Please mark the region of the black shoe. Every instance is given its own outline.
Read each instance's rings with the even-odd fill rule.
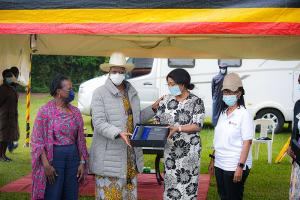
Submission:
[[[14,161],[10,158],[5,156],[3,159],[5,160],[3,161],[9,162]]]
[[[12,153],[18,146],[18,142],[13,142],[9,144],[8,147],[7,146],[9,152]]]

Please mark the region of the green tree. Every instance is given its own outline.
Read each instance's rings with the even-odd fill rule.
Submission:
[[[102,73],[99,69],[99,65],[105,61],[105,57],[76,56],[52,56],[38,55],[34,55],[32,61],[32,92],[48,92],[50,83],[52,79],[56,74],[60,73],[70,77],[73,83],[75,91],[77,91],[80,84],[85,81],[98,76],[102,75]]]

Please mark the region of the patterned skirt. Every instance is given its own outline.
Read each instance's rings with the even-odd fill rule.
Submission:
[[[176,133],[172,139],[168,139],[168,141],[165,147],[164,158],[165,162],[164,189],[164,199],[166,200],[197,199],[198,183],[199,174],[200,168],[200,158],[201,144],[200,138],[198,134]]]
[[[291,176],[290,189],[289,199],[292,200],[300,200],[300,169],[299,165],[295,162],[294,161],[292,168]]]
[[[133,150],[131,148],[127,148],[127,178],[106,177],[100,176],[96,176],[96,200],[137,200],[137,174],[138,174],[136,169],[135,158]]]

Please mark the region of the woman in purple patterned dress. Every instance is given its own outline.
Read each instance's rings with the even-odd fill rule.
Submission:
[[[33,179],[32,196],[33,200],[43,199],[50,200],[74,200],[78,199],[79,183],[83,181],[86,173],[86,161],[88,158],[86,143],[83,131],[83,120],[79,109],[69,104],[74,98],[74,93],[71,81],[66,77],[62,75],[57,75],[53,80],[50,87],[50,94],[55,98],[39,109],[35,122],[31,138],[32,154],[32,181]]]

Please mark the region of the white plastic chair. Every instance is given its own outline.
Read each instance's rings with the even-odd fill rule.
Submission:
[[[275,125],[274,121],[270,119],[256,119],[254,122],[255,125],[254,128],[253,146],[255,146],[255,159],[258,159],[259,152],[259,148],[260,144],[267,144],[268,156],[268,163],[272,164],[272,146],[274,137]],[[259,126],[260,124],[260,132],[259,130],[260,135],[257,139],[256,134],[256,127]],[[268,133],[271,129],[272,133],[272,137],[267,140],[264,138],[268,138]]]

